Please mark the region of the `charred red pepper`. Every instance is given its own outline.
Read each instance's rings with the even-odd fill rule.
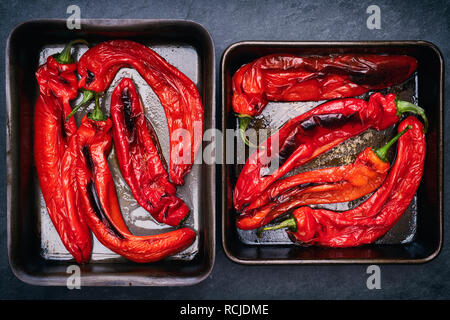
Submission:
[[[241,135],[245,142],[250,145],[245,135],[245,130],[252,117],[260,114],[269,101],[312,101],[327,100],[357,96],[372,90],[387,88],[405,81],[417,69],[417,59],[402,55],[341,55],[302,57],[289,54],[272,54],[258,59],[241,67],[233,76],[233,97],[232,103],[233,109],[240,119],[240,125]]]
[[[330,247],[351,247],[374,242],[386,233],[395,224],[405,211],[414,197],[422,178],[426,146],[422,123],[412,116],[402,121],[398,129],[400,131],[410,126],[412,129],[407,131],[399,140],[397,156],[395,162],[383,184],[370,198],[356,208],[341,213],[323,209],[313,209],[309,207],[301,207],[293,212],[294,217],[287,220],[277,226],[263,228],[267,230],[288,227],[288,232],[294,240],[309,245],[313,244]]]
[[[367,148],[359,154],[355,162],[349,165],[328,168],[304,172],[275,182],[254,202],[247,207],[244,214],[237,219],[237,227],[246,230],[259,228],[292,209],[304,205],[334,203],[349,201],[357,199],[377,189],[383,182],[388,172],[390,165],[386,157],[387,150],[407,131],[408,127],[379,149]]]
[[[128,78],[124,78],[113,91],[110,110],[113,123],[113,138],[118,161],[122,175],[129,186],[137,202],[150,213],[159,222],[168,224],[175,227],[189,214],[189,209],[183,201],[176,196],[176,187],[169,181],[169,177],[163,162],[163,156],[155,133],[150,123],[146,119],[141,101],[132,80]]]
[[[82,40],[76,40],[69,43],[61,53],[48,57],[47,62],[39,67],[36,73],[36,78],[39,85],[39,96],[36,103],[34,121],[34,157],[40,186],[50,218],[66,248],[79,263],[87,262],[90,258],[92,245],[91,235],[86,223],[78,210],[65,202],[64,195],[64,182],[62,161],[64,153],[70,141],[77,129],[74,118],[65,121],[66,116],[72,111],[69,101],[75,99],[78,94],[78,88],[76,74],[77,66],[71,56],[71,47],[77,43],[87,43]]]
[[[410,103],[397,100],[395,95],[391,94],[384,96],[379,93],[374,93],[367,102],[360,99],[351,98],[329,101],[289,121],[279,130],[264,142],[261,149],[256,151],[249,157],[238,178],[234,191],[234,205],[237,211],[243,211],[245,207],[254,201],[274,182],[293,169],[307,162],[349,138],[357,135],[370,128],[381,130],[385,129],[399,121],[401,115],[405,112],[412,112],[421,115],[427,126],[427,121],[424,110]],[[277,169],[270,173],[274,158],[278,161]]]
[[[79,87],[97,92],[103,92],[108,88],[120,68],[127,67],[132,67],[137,70],[158,97],[165,111],[168,125],[171,144],[170,169],[170,179],[177,185],[182,185],[184,182],[183,178],[189,171],[193,165],[195,156],[201,145],[204,125],[203,120],[204,111],[200,95],[194,83],[185,75],[167,62],[155,52],[142,44],[126,40],[114,40],[101,43],[88,50],[81,58],[78,65],[78,73],[80,74]]]
[[[191,245],[197,236],[191,228],[182,228],[162,234],[147,236],[136,236],[131,234],[123,220],[120,209],[112,176],[107,163],[107,158],[112,146],[112,137],[111,133],[112,121],[104,116],[98,104],[98,95],[95,110],[89,115],[84,117],[76,134],[69,147],[65,163],[76,178],[76,188],[69,188],[67,193],[69,197],[77,198],[77,203],[84,214],[85,220],[96,237],[101,243],[113,251],[132,261],[143,263],[156,261],[179,252]]]

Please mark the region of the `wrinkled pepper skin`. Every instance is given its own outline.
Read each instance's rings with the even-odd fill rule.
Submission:
[[[204,110],[201,97],[194,83],[185,75],[167,62],[155,52],[142,44],[126,40],[114,40],[101,43],[89,49],[81,58],[78,64],[78,72],[80,76],[79,87],[98,92],[103,92],[108,88],[120,68],[129,67],[136,69],[158,97],[165,111],[168,125],[171,144],[170,163],[170,179],[177,185],[182,185],[184,176],[189,172],[194,162],[195,156],[202,143],[204,124]]]
[[[125,77],[112,92],[110,110],[113,127],[113,139],[119,165],[122,175],[129,186],[135,199],[144,208],[159,222],[173,226],[177,226],[189,214],[189,209],[183,201],[176,196],[176,188],[171,182],[162,161],[162,157],[156,135],[145,116],[143,107],[137,91],[131,79]]]
[[[418,68],[416,59],[408,56],[390,55],[337,55],[321,57],[303,57],[287,54],[273,54],[258,59],[241,67],[234,75],[232,80],[233,88],[232,104],[234,112],[242,116],[258,116],[269,101],[316,101],[358,96],[371,90],[387,88],[405,81]]]
[[[397,156],[394,164],[382,185],[369,199],[354,209],[342,212],[338,212],[322,209],[312,209],[308,207],[302,207],[293,212],[296,223],[297,231],[287,231],[295,240],[305,244],[332,247],[351,247],[371,243],[383,236],[386,232],[392,228],[408,207],[416,192],[422,178],[425,156],[426,146],[422,123],[412,116],[402,121],[398,129],[400,131],[409,126],[413,126],[399,140]]]
[[[234,205],[236,210],[241,212],[248,205],[256,200],[274,182],[290,171],[302,165],[346,140],[357,135],[370,128],[378,130],[384,130],[399,121],[400,115],[397,111],[395,95],[391,94],[384,96],[379,93],[374,93],[367,102],[360,99],[351,98],[329,101],[289,121],[262,144],[260,149],[255,151],[248,159],[239,176],[234,191]],[[275,159],[279,160],[279,165],[274,171],[270,172],[271,161]]]
[[[20,91],[19,100],[19,115],[20,121],[19,130],[20,142],[19,147],[20,161],[19,165],[20,171],[19,181],[20,189],[20,198],[25,199],[30,189],[30,181],[32,177],[33,155],[33,114],[34,110],[29,98],[27,95],[23,85],[23,69],[19,69],[19,93]],[[24,215],[25,209],[29,204],[21,201],[20,206],[20,211],[22,216]]]
[[[61,64],[51,55],[45,64],[38,68],[36,75],[40,91],[35,107],[34,126],[34,158],[40,186],[46,205],[49,216],[64,245],[78,263],[85,263],[89,261],[92,249],[92,236],[79,210],[71,205],[66,203],[64,195],[64,185],[72,183],[72,181],[67,181],[67,177],[61,174],[63,169],[62,162],[65,150],[77,129],[74,118],[65,121],[66,116],[71,112],[69,101],[77,97],[78,91],[77,80],[75,72],[77,67],[75,63]]]
[[[78,203],[90,228],[98,240],[109,249],[132,261],[140,263],[154,262],[184,250],[193,243],[197,235],[191,228],[182,228],[162,234],[147,236],[136,236],[131,234],[123,220],[120,210],[112,176],[107,163],[107,156],[111,150],[112,142],[111,129],[112,123],[110,119],[103,121],[98,121],[90,119],[85,116],[72,143],[74,148],[68,148],[75,151],[70,168],[72,168],[77,179]]]
[[[373,149],[369,147],[359,154],[355,162],[349,165],[328,168],[305,172],[275,182],[255,201],[246,209],[245,213],[237,218],[237,227],[244,230],[249,230],[259,228],[292,209],[303,205],[345,202],[357,199],[377,189],[383,182],[390,168],[389,163],[382,160],[375,154]]]

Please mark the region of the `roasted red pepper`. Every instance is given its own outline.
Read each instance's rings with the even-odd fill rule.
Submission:
[[[410,103],[397,100],[394,94],[384,96],[379,93],[375,93],[370,97],[369,102],[359,99],[352,98],[329,101],[289,121],[279,130],[264,142],[261,149],[256,151],[249,157],[238,178],[234,191],[234,205],[237,211],[242,211],[248,205],[254,201],[274,182],[293,169],[307,162],[349,138],[357,135],[370,128],[381,130],[385,129],[399,121],[401,115],[405,112],[413,112],[421,115],[426,123],[426,117],[422,109]],[[271,161],[275,159],[279,160],[279,166],[274,172],[270,172]]]
[[[189,209],[183,201],[176,196],[176,188],[169,180],[168,174],[163,164],[163,158],[156,135],[150,123],[146,119],[141,101],[132,80],[128,78],[124,78],[113,91],[110,110],[113,123],[113,139],[119,165],[122,175],[129,186],[137,202],[150,213],[159,222],[168,224],[175,227],[189,214]]]
[[[237,227],[246,230],[259,228],[292,209],[303,205],[316,204],[336,203],[355,200],[377,189],[383,182],[388,172],[390,165],[386,157],[387,150],[407,131],[407,128],[381,148],[375,149],[369,147],[359,154],[355,162],[347,165],[304,172],[275,182],[255,201],[246,208],[245,213],[240,216],[237,221]]]
[[[202,143],[203,129],[203,117],[204,111],[201,98],[195,84],[185,75],[167,62],[155,52],[142,44],[126,40],[114,40],[101,43],[88,50],[81,58],[78,65],[78,71],[80,75],[79,86],[83,88],[97,92],[103,92],[108,88],[120,68],[127,67],[135,68],[157,95],[165,111],[168,125],[171,144],[170,169],[170,178],[177,186],[184,183],[183,177],[187,174],[193,165],[195,156]]]
[[[64,245],[78,263],[87,262],[90,258],[92,246],[92,238],[86,223],[78,210],[65,202],[64,195],[64,184],[71,183],[64,180],[62,163],[63,155],[72,137],[77,129],[74,118],[64,121],[71,110],[69,102],[77,97],[78,91],[76,72],[77,66],[71,56],[71,46],[77,43],[86,43],[81,40],[75,40],[68,44],[62,52],[48,58],[46,63],[38,68],[36,75],[40,90],[35,109],[34,124],[34,158],[41,190],[45,201],[48,213]]]
[[[400,131],[410,126],[412,129],[408,130],[399,140],[397,156],[394,164],[381,187],[368,199],[356,208],[341,213],[323,209],[312,209],[308,207],[301,207],[293,212],[294,217],[285,221],[278,226],[263,228],[267,230],[288,227],[288,232],[295,240],[308,245],[313,244],[330,247],[351,247],[374,242],[392,228],[408,207],[418,188],[422,177],[424,164],[426,146],[422,123],[412,116],[402,121],[398,129]]]
[[[96,237],[101,243],[113,251],[132,261],[143,263],[156,261],[179,252],[191,245],[197,236],[191,228],[182,228],[162,234],[147,236],[136,236],[131,234],[123,220],[120,209],[112,176],[107,163],[107,158],[112,146],[111,126],[112,122],[109,118],[105,118],[99,107],[97,95],[95,109],[90,115],[83,118],[80,126],[69,147],[66,165],[72,171],[72,175],[76,177],[76,188],[68,188],[67,196],[77,198],[77,203],[84,214],[85,220]]]

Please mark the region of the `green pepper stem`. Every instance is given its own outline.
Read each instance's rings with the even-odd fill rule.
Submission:
[[[425,113],[424,109],[420,107],[409,102],[396,99],[397,113],[398,116],[400,117],[403,113],[408,112],[416,114],[422,117],[422,118],[424,122],[424,132],[427,132],[429,123]]]
[[[79,90],[83,93],[83,98],[81,102],[76,106],[73,109],[66,118],[66,122],[67,121],[78,111],[78,109],[87,103],[91,101],[94,96],[95,92],[90,90],[82,89]]]
[[[268,227],[265,227],[257,230],[257,236],[260,238],[262,236],[262,232],[269,230],[275,230],[285,228],[289,228],[290,230],[295,232],[297,228],[297,224],[295,218],[293,217],[291,217],[281,222],[280,224]]]
[[[389,149],[398,139],[410,129],[412,129],[412,126],[407,126],[407,127],[390,140],[390,141],[383,146],[377,149],[373,149],[374,152],[382,161],[387,162],[388,162],[388,160],[386,156]]]
[[[105,121],[107,117],[105,116],[104,115],[100,107],[99,100],[99,96],[100,96],[97,92],[95,95],[95,107],[93,111],[88,116],[89,119],[96,121]]]
[[[252,119],[252,117],[245,115],[238,115],[239,121],[239,129],[241,138],[247,146],[255,148],[264,148],[257,145],[255,145],[248,140],[246,134],[246,130],[249,124]]]
[[[83,39],[75,39],[77,40],[70,41],[61,52],[54,55],[53,56],[57,61],[58,63],[63,64],[70,64],[74,62],[74,61],[71,54],[71,50],[72,46],[79,43],[84,44],[89,47],[89,45],[87,41]]]

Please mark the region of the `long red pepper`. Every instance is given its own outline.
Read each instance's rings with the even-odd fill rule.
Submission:
[[[113,139],[119,165],[122,175],[130,187],[134,197],[140,205],[148,211],[159,222],[168,224],[176,227],[189,213],[189,209],[183,201],[176,196],[176,188],[171,182],[162,161],[162,154],[159,149],[157,138],[150,123],[146,119],[141,101],[132,80],[128,78],[124,78],[113,91],[111,98],[111,105],[110,110],[113,123]]]
[[[137,70],[158,97],[165,111],[168,125],[171,144],[170,169],[170,177],[174,184],[180,185],[184,183],[183,177],[187,174],[193,165],[195,156],[202,143],[203,130],[204,126],[203,121],[204,110],[200,95],[194,83],[185,75],[167,62],[155,52],[142,44],[126,40],[114,40],[101,43],[88,50],[81,58],[78,64],[78,72],[81,77],[79,83],[80,87],[97,92],[104,92],[111,83],[119,69],[126,67],[132,67]]]
[[[104,117],[98,105],[98,98],[97,96],[96,107],[90,115],[83,118],[76,135],[69,146],[70,159],[66,164],[76,177],[77,184],[76,188],[69,188],[68,194],[78,199],[77,203],[81,208],[88,225],[98,240],[104,245],[115,252],[130,260],[141,263],[156,261],[179,252],[191,245],[197,236],[191,228],[182,228],[162,234],[147,236],[135,236],[131,234],[123,220],[118,202],[113,180],[107,162],[107,157],[111,149],[112,143],[111,129],[112,123],[110,119]]]
[[[285,221],[278,226],[263,228],[267,230],[288,227],[288,232],[295,240],[305,244],[313,244],[331,247],[351,247],[374,242],[392,228],[408,207],[416,192],[422,178],[425,156],[426,143],[422,124],[413,115],[400,123],[398,131],[411,127],[399,140],[397,156],[395,162],[382,186],[368,199],[356,208],[341,213],[323,209],[313,209],[309,207],[301,207],[293,212],[294,217]]]
[[[377,55],[371,54],[301,57],[289,54],[272,54],[258,59],[240,68],[233,76],[233,109],[238,115],[255,116],[260,114],[268,101],[314,101],[335,99],[361,95],[370,90],[386,88],[404,81],[417,69],[417,62],[415,58],[402,55]]]
[[[65,121],[66,116],[72,111],[69,102],[78,96],[78,88],[76,74],[77,65],[73,60],[70,53],[72,45],[86,42],[81,40],[76,40],[69,43],[61,53],[48,57],[47,62],[39,67],[36,74],[40,92],[36,103],[34,121],[34,157],[40,186],[46,205],[49,216],[64,245],[78,263],[85,263],[90,259],[92,244],[91,234],[85,222],[77,209],[66,203],[64,196],[64,186],[67,182],[62,174],[63,167],[62,163],[63,155],[72,137],[77,129],[74,118]]]
[[[335,203],[355,200],[377,189],[383,182],[388,172],[390,165],[386,157],[387,150],[408,130],[406,129],[390,140],[385,146],[378,149],[368,148],[361,152],[354,163],[347,165],[304,172],[275,182],[254,202],[247,207],[244,214],[238,217],[236,224],[238,228],[246,230],[259,228],[292,209],[304,205],[316,204]]]
[[[323,104],[289,121],[280,129],[263,143],[261,149],[256,151],[249,157],[238,178],[234,191],[234,206],[237,211],[242,211],[248,205],[254,201],[274,182],[293,169],[307,162],[349,138],[357,135],[370,128],[381,130],[385,129],[399,121],[401,115],[405,112],[413,112],[421,115],[426,123],[426,117],[422,109],[407,102],[397,100],[395,95],[391,94],[384,96],[379,93],[374,93],[368,101],[353,98],[334,100]],[[279,160],[279,167],[270,173],[271,162],[274,158]]]

